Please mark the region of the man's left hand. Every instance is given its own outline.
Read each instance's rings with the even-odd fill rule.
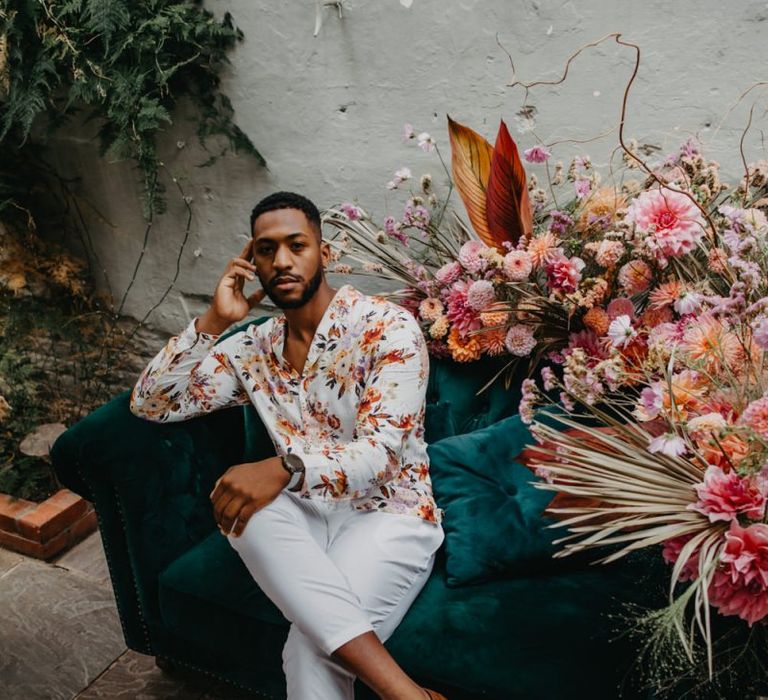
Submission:
[[[280,457],[272,457],[265,460],[232,466],[218,479],[210,496],[213,505],[215,518],[222,534],[240,536],[249,518],[256,512],[274,500],[290,481],[290,475],[283,467]],[[237,519],[236,527],[232,531],[232,527]]]

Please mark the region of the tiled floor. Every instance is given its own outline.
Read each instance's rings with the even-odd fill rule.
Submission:
[[[208,678],[164,674],[156,665],[154,658],[126,649],[123,639],[100,537],[98,531],[50,564],[0,549],[0,695],[3,700],[93,700],[100,698],[135,700],[231,700],[248,697],[226,686],[213,685]]]

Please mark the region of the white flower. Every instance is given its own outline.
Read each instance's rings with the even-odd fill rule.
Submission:
[[[638,335],[632,326],[631,319],[628,315],[621,315],[611,322],[608,330],[608,334],[614,347],[621,347],[626,345]]]
[[[435,146],[435,142],[429,133],[423,132],[417,135],[417,141],[420,148],[425,151],[429,151],[433,150]]]
[[[701,296],[699,293],[685,290],[683,290],[679,298],[674,303],[674,308],[677,313],[684,315],[693,313],[699,309],[701,304]]]
[[[660,453],[672,457],[676,457],[685,453],[686,449],[685,441],[675,433],[665,433],[651,440],[648,449],[652,453]]]
[[[407,167],[403,167],[395,171],[395,178],[400,181],[404,181],[409,179],[413,176],[411,170]]]

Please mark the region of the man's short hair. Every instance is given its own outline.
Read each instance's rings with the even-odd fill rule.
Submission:
[[[314,225],[319,236],[321,231],[321,219],[319,211],[315,204],[310,200],[302,195],[296,193],[284,191],[280,191],[269,195],[258,202],[252,211],[250,217],[250,230],[252,235],[255,220],[262,214],[273,210],[289,208],[302,211],[305,215],[310,223]]]

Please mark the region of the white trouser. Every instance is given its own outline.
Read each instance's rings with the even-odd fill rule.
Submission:
[[[228,536],[229,542],[238,553],[256,582],[292,624],[283,651],[283,669],[286,676],[288,700],[352,700],[355,676],[329,655],[349,640],[368,631],[374,631],[382,643],[390,637],[425,584],[432,570],[436,552],[445,537],[442,527],[413,516],[377,511],[356,511],[349,501],[328,502],[304,499],[283,490],[274,501],[252,515],[239,537]]]

